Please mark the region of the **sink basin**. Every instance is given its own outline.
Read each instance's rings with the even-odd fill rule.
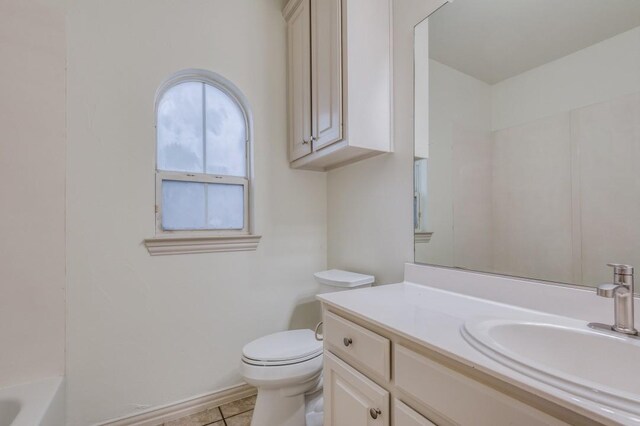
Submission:
[[[640,415],[640,382],[637,371],[640,360],[640,340],[629,337],[591,329],[583,322],[568,319],[564,322],[541,322],[505,319],[485,319],[467,320],[461,330],[463,336],[472,346],[496,361],[528,376],[580,397],[634,414]]]

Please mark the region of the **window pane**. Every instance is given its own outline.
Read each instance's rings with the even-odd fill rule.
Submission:
[[[218,184],[208,184],[208,211],[207,226],[211,229],[244,229],[244,189],[243,185]]]
[[[162,181],[162,226],[164,230],[178,230],[203,229],[206,227],[205,218],[205,184],[201,183],[174,181]]]
[[[206,173],[233,176],[246,177],[246,126],[244,116],[240,108],[234,100],[222,91],[210,85],[205,85],[206,113]]]
[[[158,170],[203,173],[203,83],[189,82],[176,85],[165,92],[158,106],[157,130]]]

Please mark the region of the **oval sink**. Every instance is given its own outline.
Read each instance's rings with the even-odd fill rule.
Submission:
[[[583,323],[571,320],[564,324],[501,319],[472,319],[465,322],[461,334],[472,346],[496,361],[530,377],[589,400],[627,411],[640,416],[640,380],[638,380],[637,369],[640,358],[640,340],[628,337],[590,329]]]

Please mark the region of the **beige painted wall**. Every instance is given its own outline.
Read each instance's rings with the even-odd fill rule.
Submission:
[[[239,365],[242,345],[259,336],[291,327],[312,326],[313,318],[300,305],[309,302],[317,289],[311,274],[326,267],[326,174],[289,169],[286,150],[286,62],[285,23],[280,13],[281,0],[186,0],[180,1],[134,0],[85,0],[77,3],[69,13],[68,178],[68,409],[70,426],[84,425],[132,413],[150,406],[168,403],[240,383]],[[154,98],[157,87],[173,72],[192,67],[213,70],[233,81],[245,94],[253,108],[255,139],[255,215],[257,232],[263,236],[257,252],[222,253],[157,257],[150,257],[141,241],[154,234]]]
[[[56,0],[40,0],[34,1],[6,0],[0,2],[0,80],[2,84],[0,99],[0,190],[2,207],[0,211],[0,334],[0,387],[64,373],[65,293],[65,203],[65,42],[64,11]]]
[[[413,133],[414,129],[413,112],[413,26],[446,1],[440,0],[394,0],[394,85],[394,153],[377,157],[328,172],[328,261],[330,266],[374,274],[378,283],[397,282],[403,280],[403,263],[413,260],[413,224],[411,203],[413,187]]]

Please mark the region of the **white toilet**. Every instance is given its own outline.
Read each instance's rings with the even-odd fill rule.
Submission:
[[[251,426],[322,426],[322,385],[323,347],[322,342],[316,339],[314,331],[306,329],[280,332],[262,337],[248,344],[243,348],[242,361],[242,373],[245,381],[259,389]],[[328,270],[313,275],[320,284],[320,293],[368,287],[375,281],[373,276],[338,270]]]

